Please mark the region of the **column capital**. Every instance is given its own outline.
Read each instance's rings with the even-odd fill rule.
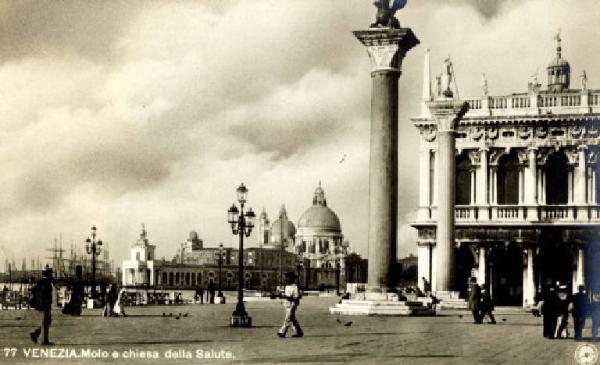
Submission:
[[[400,73],[403,58],[408,51],[420,43],[410,28],[373,28],[373,29],[353,31],[353,33],[360,42],[367,47],[367,51],[372,65],[372,73],[383,71],[394,72]]]
[[[458,122],[466,113],[469,109],[469,105],[467,102],[455,99],[447,98],[441,98],[426,103],[434,120],[436,121],[438,128],[438,132],[450,132],[454,131]]]

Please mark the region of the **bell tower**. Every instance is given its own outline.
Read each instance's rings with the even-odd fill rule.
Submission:
[[[562,52],[560,30],[554,37],[557,43],[556,53],[556,58],[551,62],[547,68],[548,76],[548,91],[553,92],[561,92],[569,89],[570,81],[570,67],[569,62],[562,58]]]

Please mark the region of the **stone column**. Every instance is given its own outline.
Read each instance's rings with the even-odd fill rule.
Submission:
[[[372,293],[384,293],[395,287],[392,269],[397,259],[396,249],[398,170],[398,81],[401,71],[401,63],[406,53],[420,42],[409,28],[398,29],[390,28],[374,28],[352,32],[367,48],[372,68],[371,72],[372,84],[370,152],[369,209],[368,291]]]
[[[479,247],[478,272],[478,283],[481,284],[486,283],[486,248],[481,246]]]
[[[424,284],[422,278],[425,278],[429,281],[430,285],[432,281],[430,275],[430,254],[431,248],[430,244],[426,243],[418,243],[418,263],[417,272],[418,270],[417,279],[417,283],[419,288],[423,291],[425,290]]]
[[[454,245],[455,215],[456,167],[455,148],[455,129],[458,122],[468,110],[468,103],[454,99],[447,98],[434,100],[428,104],[431,114],[437,125],[438,156],[439,160],[438,169],[438,182],[437,187],[438,195],[436,243],[437,266],[436,291],[450,291],[454,289]]]
[[[488,183],[489,179],[488,172],[489,174],[488,163],[488,149],[484,147],[480,149],[480,168],[478,176],[478,184],[476,192],[478,197],[477,200],[477,204],[482,207],[478,213],[479,220],[489,220],[489,210],[487,207],[489,204],[489,198]]]
[[[431,180],[430,171],[430,165],[431,161],[430,150],[426,147],[422,147],[419,154],[420,161],[419,165],[419,169],[420,173],[419,178],[420,183],[419,190],[419,197],[418,220],[430,220],[430,206],[431,205],[430,198],[431,194],[430,193],[430,178]]]
[[[523,306],[531,305],[535,304],[535,296],[536,290],[534,281],[533,260],[534,251],[530,248],[525,249],[526,261],[526,266],[524,270],[523,295]]]
[[[572,290],[575,294],[577,291],[577,287],[580,285],[585,285],[584,274],[585,267],[584,266],[584,250],[579,247],[574,250],[576,254],[576,267],[573,274],[573,286]]]
[[[586,152],[587,146],[583,145],[578,147],[578,162],[575,168],[574,183],[574,205],[585,205],[587,196],[586,195],[586,168],[587,170],[586,161]]]

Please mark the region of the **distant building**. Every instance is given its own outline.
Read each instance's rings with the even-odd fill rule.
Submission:
[[[122,267],[122,284],[126,286],[154,286],[155,270],[155,250],[156,246],[149,243],[145,227],[142,224],[142,231],[138,240],[134,242],[130,250],[130,256],[129,260],[124,260]]]

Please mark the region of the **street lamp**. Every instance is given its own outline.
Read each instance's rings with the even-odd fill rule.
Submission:
[[[249,237],[254,226],[255,214],[250,207],[244,215],[244,206],[247,200],[248,190],[243,183],[236,190],[238,201],[240,204],[240,211],[234,203],[228,210],[228,221],[231,226],[233,234],[239,236],[238,269],[238,300],[236,308],[232,314],[230,326],[235,327],[251,327],[252,322],[245,309],[243,301],[244,274],[243,251],[243,240],[244,236]]]
[[[223,245],[221,242],[219,245],[219,249],[218,254],[219,252],[219,258],[218,265],[219,269],[218,288],[218,297],[222,297],[223,295],[221,290],[222,286],[221,280],[222,276],[221,271],[222,273],[222,267],[223,249]]]
[[[92,261],[92,282],[91,295],[92,299],[95,299],[97,294],[96,289],[96,279],[95,275],[96,269],[96,256],[100,256],[102,249],[102,241],[100,240],[96,241],[96,233],[97,229],[95,225],[91,227],[91,238],[88,237],[85,242],[86,242],[86,252],[91,255]]]

